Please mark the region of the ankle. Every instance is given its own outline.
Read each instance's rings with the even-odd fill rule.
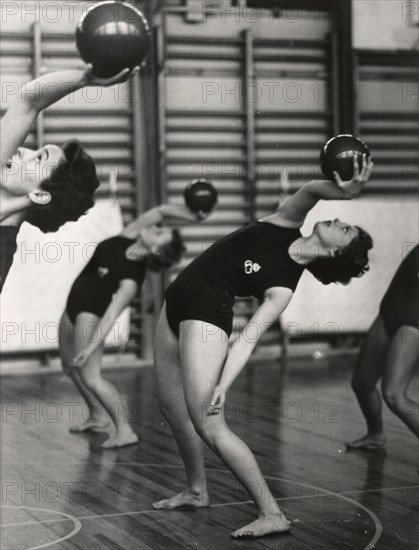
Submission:
[[[206,484],[196,484],[188,487],[187,492],[196,498],[207,497],[207,493]]]
[[[271,517],[280,518],[285,518],[286,520],[285,516],[281,510],[276,506],[259,512],[259,517],[262,518],[273,518]]]
[[[369,431],[367,435],[367,437],[374,439],[384,439],[385,437],[384,429],[380,431]]]

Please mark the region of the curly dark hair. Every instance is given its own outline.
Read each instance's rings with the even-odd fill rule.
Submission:
[[[358,236],[354,237],[348,246],[341,250],[337,251],[336,256],[324,258],[320,257],[306,265],[306,268],[321,282],[326,285],[332,283],[340,283],[346,286],[353,277],[360,277],[369,270],[368,259],[368,252],[373,246],[373,241],[370,235],[360,227],[356,226],[359,232]]]
[[[59,163],[52,171],[49,177],[43,180],[40,186],[41,189],[50,193],[52,197],[50,202],[44,206],[32,203],[28,210],[25,220],[45,233],[57,231],[62,225],[69,221],[75,221],[94,205],[93,195],[99,184],[96,168],[92,159],[84,150],[78,140],[72,140],[63,144],[63,149],[66,159]]]
[[[177,229],[172,229],[172,238],[170,242],[160,248],[158,254],[149,254],[147,264],[147,268],[155,272],[170,268],[173,265],[179,262],[187,248],[184,246],[182,237],[180,233]]]

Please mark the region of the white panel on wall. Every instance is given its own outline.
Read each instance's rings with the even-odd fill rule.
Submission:
[[[414,24],[418,17],[419,5],[417,0],[352,0],[353,10],[353,44],[355,48],[360,49],[394,50],[401,49],[412,49],[418,47],[418,27]]]
[[[61,227],[57,233],[46,234],[26,223],[22,226],[17,239],[18,247],[14,260],[1,294],[1,353],[56,349],[58,344],[57,335],[58,324],[65,307],[68,294],[76,277],[87,264],[99,242],[120,232],[123,226],[121,211],[118,203],[113,200],[97,201],[93,208],[77,222],[70,222]],[[127,309],[116,322],[117,330],[110,333],[107,343],[115,347],[120,341],[128,339],[129,329],[129,313]]]

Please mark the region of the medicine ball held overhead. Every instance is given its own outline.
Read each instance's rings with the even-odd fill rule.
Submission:
[[[116,1],[104,1],[90,7],[81,18],[76,28],[76,45],[84,62],[93,64],[94,71],[98,76],[106,78],[117,74],[126,68],[132,69],[136,66],[141,64],[147,53],[149,37],[149,27],[143,13],[131,5]]]
[[[360,139],[348,134],[342,134],[330,139],[323,148],[320,155],[320,162],[321,168],[326,178],[335,181],[333,171],[337,171],[343,181],[349,181],[353,176],[353,159],[357,156],[360,172],[362,168],[362,155],[367,154],[367,161],[371,155],[368,146]]]
[[[189,185],[185,188],[184,193],[185,204],[194,212],[202,211],[206,213],[211,211],[217,202],[218,195],[216,190],[210,182],[202,178],[198,179],[192,180]]]

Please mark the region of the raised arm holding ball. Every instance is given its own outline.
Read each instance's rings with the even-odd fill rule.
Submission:
[[[95,75],[91,65],[87,65],[83,70],[73,70],[48,73],[24,85],[20,91],[14,98],[1,123],[0,231],[1,246],[0,285],[1,290],[13,260],[19,227],[25,220],[45,232],[55,232],[67,221],[75,221],[93,206],[93,195],[99,183],[94,162],[77,140],[72,140],[61,146],[47,144],[36,151],[22,146],[40,112],[69,94],[87,86],[110,86],[128,78],[130,72],[127,68],[111,78],[100,78]]]
[[[126,80],[132,72],[137,71],[147,52],[149,37],[148,23],[141,12],[131,5],[121,2],[108,1],[89,6],[76,26],[76,44],[82,59],[88,64],[84,70],[73,70],[50,73],[40,77],[24,85],[13,101],[2,121],[1,132],[0,230],[1,261],[0,268],[0,292],[12,263],[15,250],[18,229],[23,221],[27,221],[45,232],[57,231],[66,221],[75,221],[93,205],[93,194],[99,184],[94,163],[77,140],[72,140],[61,147],[49,144],[35,150],[22,147],[39,113],[65,96],[86,86],[109,86]]]

